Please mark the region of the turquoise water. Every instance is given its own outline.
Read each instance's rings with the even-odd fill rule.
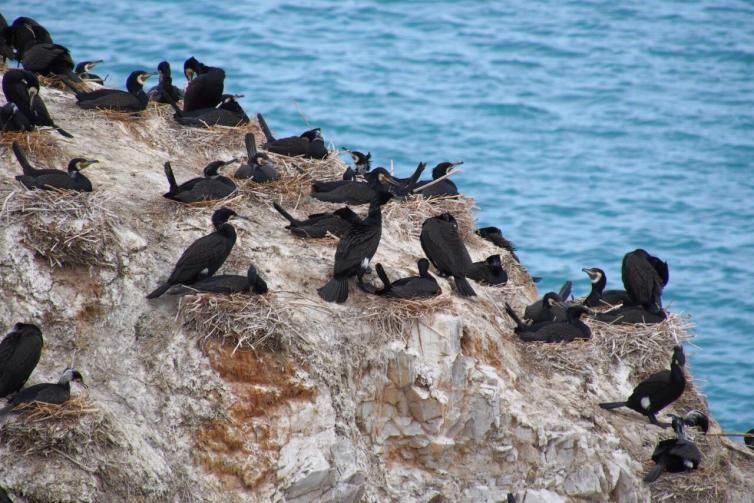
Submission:
[[[461,190],[478,198],[480,224],[498,226],[519,246],[522,262],[543,279],[540,289],[555,289],[566,277],[575,280],[575,294],[587,293],[590,284],[580,268],[597,265],[607,271],[609,287],[620,287],[620,260],[625,252],[641,246],[671,263],[671,281],[664,297],[672,310],[690,313],[694,318],[697,348],[687,348],[696,379],[709,398],[712,411],[725,428],[738,431],[754,427],[753,368],[748,360],[754,349],[754,111],[754,6],[744,2],[612,2],[511,1],[503,5],[466,1],[399,2],[375,1],[240,2],[146,1],[137,2],[17,0],[1,9],[7,19],[28,15],[47,25],[56,41],[71,48],[75,60],[106,59],[98,72],[120,87],[131,69],[154,68],[161,59],[171,60],[180,86],[182,61],[190,55],[227,71],[226,90],[246,94],[243,103],[248,112],[263,111],[276,132],[293,133],[315,124],[337,145],[372,152],[378,166],[395,161],[398,172],[407,172],[419,161],[465,160],[457,180]]]

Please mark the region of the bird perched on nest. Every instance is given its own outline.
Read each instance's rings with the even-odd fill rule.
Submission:
[[[499,285],[504,284],[508,281],[508,276],[505,270],[503,269],[500,255],[492,255],[483,261],[473,262],[467,273],[467,278],[484,284],[493,285]]]
[[[83,61],[78,63],[75,68],[74,71],[80,80],[84,82],[89,82],[94,83],[100,85],[104,85],[104,80],[98,75],[91,73],[91,70],[98,64],[103,62],[103,60],[95,60],[91,61]]]
[[[437,281],[429,272],[429,261],[423,257],[417,263],[419,276],[408,277],[399,279],[393,282],[390,281],[382,265],[378,263],[376,269],[378,275],[383,284],[383,288],[374,292],[378,295],[382,295],[390,297],[406,299],[431,297],[441,294],[441,289]]]
[[[305,132],[298,136],[276,139],[273,135],[264,118],[261,113],[257,113],[257,117],[260,127],[264,133],[266,142],[263,146],[267,151],[278,154],[292,157],[301,156],[308,158],[321,159],[326,158],[329,153],[326,147],[319,128],[312,129]]]
[[[250,179],[258,183],[264,183],[276,180],[280,177],[277,167],[266,153],[258,152],[256,147],[255,138],[252,133],[247,133],[244,138],[247,151],[247,163],[240,166],[233,177],[243,179]]]
[[[78,106],[84,109],[93,109],[108,110],[118,112],[140,112],[146,109],[149,100],[143,89],[143,85],[146,80],[156,74],[143,71],[134,71],[128,77],[126,83],[127,91],[112,89],[102,89],[86,92],[82,92],[75,87],[64,80],[64,84],[70,88],[76,96]]]
[[[378,191],[370,204],[369,212],[366,218],[352,225],[348,233],[339,241],[336,251],[332,279],[325,285],[317,290],[322,299],[328,302],[344,303],[348,297],[348,278],[357,276],[359,284],[363,283],[363,276],[380,243],[382,227],[381,207],[392,198],[392,194],[382,191]]]
[[[20,17],[15,19],[11,26],[4,30],[6,40],[15,51],[14,59],[20,62],[24,55],[26,49],[38,44],[53,43],[50,33],[40,24],[35,20],[29,17]]]
[[[631,305],[640,306],[652,313],[660,313],[662,305],[661,297],[663,289],[669,281],[669,269],[667,263],[656,257],[649,255],[644,249],[638,249],[625,255],[622,264],[622,277],[625,289],[631,301]]]
[[[171,104],[183,99],[183,92],[177,87],[172,84],[172,76],[170,64],[166,60],[159,63],[157,68],[159,81],[157,85],[151,88],[147,93],[149,100],[153,102]]]
[[[220,103],[213,107],[184,111],[180,109],[174,101],[170,101],[169,97],[165,95],[175,112],[173,116],[175,121],[181,125],[193,127],[205,127],[218,126],[235,127],[249,123],[249,119],[245,112],[236,99],[244,96],[242,95],[222,95]]]
[[[657,464],[647,474],[644,479],[645,482],[651,483],[658,479],[664,471],[672,473],[690,471],[696,469],[700,463],[701,459],[701,453],[695,444],[687,438],[684,429],[684,419],[675,415],[671,415],[672,419],[672,426],[675,432],[677,438],[673,439],[662,440],[658,443],[652,455],[652,460]]]
[[[184,92],[184,101],[183,112],[188,112],[216,107],[223,99],[225,73],[223,69],[205,65],[192,56],[184,62],[184,74],[188,82]]]
[[[533,322],[550,321],[566,321],[565,313],[566,305],[571,294],[572,285],[572,281],[565,281],[558,293],[552,292],[547,292],[542,298],[527,306],[524,313],[524,318]]]
[[[5,397],[20,390],[26,382],[38,363],[43,346],[43,339],[41,330],[36,325],[23,323],[16,323],[13,328],[0,343],[0,397]]]
[[[324,238],[329,233],[337,237],[342,237],[350,230],[352,225],[361,221],[360,217],[348,207],[341,208],[331,213],[322,213],[309,215],[306,220],[297,220],[278,204],[273,202],[273,207],[285,218],[289,221],[289,225],[285,226],[295,235],[304,238]]]
[[[686,360],[682,346],[674,346],[670,369],[661,371],[651,375],[636,386],[626,401],[620,402],[599,403],[600,407],[607,410],[626,407],[647,416],[652,424],[662,427],[671,426],[666,423],[661,423],[655,418],[656,414],[679,398],[685,390],[686,382],[683,369]]]
[[[365,182],[357,181],[351,177],[352,171],[346,171],[344,178],[349,175],[349,180],[327,181],[313,181],[312,186],[312,197],[321,201],[356,205],[367,204],[374,200],[375,194],[379,191],[390,192],[388,186],[398,186],[386,169],[380,167],[364,174]]]
[[[89,192],[93,190],[90,180],[81,173],[82,170],[98,162],[97,160],[90,160],[82,158],[75,158],[69,161],[67,171],[52,169],[37,169],[32,166],[18,143],[14,141],[12,148],[17,159],[22,168],[23,174],[15,178],[28,189],[57,190],[72,190],[82,192]]]
[[[357,175],[363,175],[368,172],[371,168],[371,153],[364,154],[358,151],[352,151],[348,149],[344,149],[344,151],[349,153],[354,163],[354,170]]]
[[[608,311],[595,314],[594,318],[599,321],[610,324],[653,324],[660,323],[667,319],[667,313],[661,309],[657,312],[653,312],[641,306],[623,306]]]
[[[215,231],[210,234],[196,240],[186,249],[178,260],[168,280],[146,296],[148,299],[157,298],[166,292],[171,286],[179,284],[191,285],[197,281],[212,276],[222,266],[235,244],[237,238],[235,228],[228,221],[235,218],[247,219],[224,207],[215,211],[212,217],[212,223]]]
[[[189,286],[179,285],[170,289],[168,293],[172,295],[185,294],[195,292],[207,292],[228,295],[237,293],[264,294],[268,292],[268,288],[266,282],[259,275],[253,264],[248,267],[247,276],[237,275],[218,275],[198,280]]]
[[[78,381],[84,386],[83,378],[78,370],[71,368],[66,368],[57,383],[44,383],[31,386],[22,390],[16,394],[4,408],[0,409],[0,417],[8,414],[20,405],[35,402],[58,405],[64,403],[70,399],[70,383],[73,381]]]
[[[55,128],[62,135],[69,138],[74,137],[55,124],[48,111],[43,100],[39,95],[40,85],[38,78],[34,73],[24,70],[12,69],[7,71],[3,77],[2,86],[7,102],[15,105],[17,109],[16,113],[22,114],[30,125],[42,127],[47,126]]]
[[[432,172],[432,181],[423,181],[417,182],[412,192],[420,194],[424,197],[437,197],[458,195],[457,185],[448,178],[441,178],[453,172],[454,168],[463,164],[463,161],[453,163],[449,162],[443,162],[436,165]]]
[[[25,48],[23,55],[20,61],[24,69],[34,73],[50,77],[56,77],[60,79],[65,83],[81,83],[81,80],[74,70],[74,64],[69,49],[61,45],[52,43],[35,43]]]
[[[519,257],[515,254],[516,249],[513,243],[505,238],[499,228],[493,226],[476,229],[475,233],[484,239],[489,241],[501,248],[507,250],[516,261],[520,263]]]
[[[10,32],[9,27],[5,18],[0,13],[0,63],[5,64],[8,59],[14,59],[14,52],[9,40],[10,36]]]
[[[15,104],[11,102],[8,102],[1,107],[0,108],[0,132],[5,131],[13,132],[20,131],[32,131],[34,127],[27,117],[21,112]]]
[[[456,219],[449,213],[445,213],[438,216],[429,218],[423,222],[420,237],[421,246],[426,256],[442,276],[452,276],[458,293],[462,296],[476,296],[475,292],[467,280],[466,275],[472,264],[471,258],[465,245],[459,234]]]
[[[577,339],[591,339],[591,331],[588,326],[581,321],[581,317],[591,312],[587,307],[580,305],[570,306],[566,311],[566,321],[546,321],[529,324],[524,323],[516,314],[507,302],[505,308],[507,314],[513,319],[517,326],[514,331],[522,341],[529,342],[570,342]]]
[[[163,194],[163,197],[184,203],[188,203],[221,199],[229,196],[236,191],[236,185],[232,180],[219,174],[219,170],[223,167],[236,161],[236,158],[229,161],[213,161],[206,166],[203,171],[204,176],[191,179],[179,185],[178,185],[169,162],[165,162],[164,169],[170,188],[169,192]]]
[[[589,276],[591,283],[591,291],[584,301],[584,305],[591,307],[603,307],[607,305],[614,306],[620,304],[626,305],[631,305],[631,299],[625,290],[604,290],[607,280],[605,272],[599,268],[584,268],[581,270]]]

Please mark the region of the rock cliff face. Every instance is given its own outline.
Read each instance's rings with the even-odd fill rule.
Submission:
[[[656,441],[668,435],[631,411],[603,412],[596,403],[624,398],[643,376],[668,366],[672,346],[689,337],[686,320],[676,316],[659,326],[627,331],[591,322],[594,340],[562,346],[527,345],[518,342],[501,307],[506,300],[519,310],[538,295],[527,272],[505,253],[470,233],[472,201],[390,203],[385,207],[383,239],[376,256],[392,277],[413,273],[422,254],[417,235],[424,218],[448,209],[456,213],[475,261],[500,252],[511,279],[504,288],[476,286],[479,297],[461,300],[443,278],[441,298],[408,305],[367,296],[353,287],[347,305],[322,303],[315,292],[330,276],[335,240],[303,241],[290,235],[269,203],[277,200],[301,215],[329,208],[307,197],[310,177],[337,176],[346,168],[340,161],[283,161],[287,176],[269,187],[243,183],[238,194],[223,203],[252,219],[237,226],[240,240],[221,271],[242,274],[252,261],[270,285],[271,294],[261,298],[220,299],[204,294],[147,301],[144,295],[166,277],[185,246],[210,230],[209,217],[218,204],[181,207],[160,197],[167,188],[161,165],[171,159],[178,181],[199,175],[206,162],[243,155],[243,134],[258,128],[201,131],[177,129],[165,108],[151,107],[140,119],[78,110],[71,95],[48,87],[41,92],[57,122],[76,137],[70,141],[50,132],[14,136],[38,165],[61,167],[72,157],[99,158],[101,165],[88,173],[96,189],[92,195],[69,197],[25,192],[12,178],[19,170],[4,136],[0,156],[0,328],[6,331],[18,320],[42,326],[46,348],[30,383],[54,380],[72,363],[83,372],[90,387],[63,409],[24,411],[0,425],[0,483],[17,502],[207,501],[368,502],[504,501],[509,491],[526,503],[572,501],[751,501],[753,453],[719,437],[693,435],[705,457],[697,473],[665,476],[652,486],[641,483]],[[692,384],[671,411],[707,406]]]

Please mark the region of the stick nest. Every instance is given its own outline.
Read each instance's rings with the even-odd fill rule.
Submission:
[[[473,211],[475,207],[475,199],[461,195],[433,198],[425,198],[418,195],[411,195],[399,204],[386,205],[383,209],[383,220],[402,239],[414,239],[419,237],[424,221],[428,218],[437,216],[443,213],[451,213],[456,219],[461,239],[468,240],[473,233],[475,222]]]
[[[356,318],[371,325],[376,333],[380,335],[382,340],[392,340],[399,336],[404,337],[408,336],[413,328],[423,318],[428,317],[437,312],[450,309],[453,305],[452,298],[445,293],[434,297],[414,299],[400,299],[383,296],[379,297],[369,296],[367,302],[359,306],[359,314],[347,313],[345,322],[352,323]]]
[[[111,447],[117,444],[113,437],[111,423],[101,410],[91,404],[83,394],[72,398],[60,405],[37,403],[24,404],[16,408],[9,418],[0,428],[0,443],[24,455],[39,455],[48,456],[53,452],[68,458],[74,456],[86,460],[92,452]]]
[[[3,132],[0,136],[0,144],[10,152],[13,142],[18,142],[31,160],[36,161],[32,164],[42,164],[38,167],[65,169],[65,165],[61,166],[57,165],[64,156],[62,150],[56,141],[55,135],[59,135],[55,130],[47,129],[42,131],[24,132]],[[15,157],[11,154],[11,159],[12,171],[22,174],[21,168],[15,161]]]
[[[117,250],[121,244],[114,230],[119,218],[106,206],[109,196],[102,192],[93,193],[53,190],[24,190],[11,192],[0,209],[0,218],[7,220],[20,218],[25,226],[24,244],[49,260],[51,266],[75,265],[98,266],[115,266],[118,262]]]

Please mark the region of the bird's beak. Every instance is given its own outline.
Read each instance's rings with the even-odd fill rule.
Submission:
[[[194,71],[191,69],[189,68],[185,70],[185,76],[188,81],[190,81],[192,80],[194,75]]]
[[[105,60],[93,60],[95,61],[91,61],[89,65],[87,65],[87,70],[94,68],[96,65],[101,63]]]
[[[455,168],[456,167],[464,164],[464,161],[459,161],[457,162],[451,163],[451,168]]]
[[[38,88],[34,87],[30,87],[28,90],[29,95],[30,99],[29,104],[30,108],[33,107],[34,100],[35,98],[38,94]]]
[[[597,276],[593,270],[594,269],[586,268],[582,268],[582,272],[586,273],[588,275],[590,279],[592,279]]]
[[[235,219],[239,219],[247,221],[251,221],[250,220],[248,217],[241,215],[240,215],[237,214],[230,218]]]
[[[244,98],[246,96],[242,94],[233,94],[235,95],[231,95],[236,99]]]
[[[233,159],[223,162],[222,168],[236,162],[240,161],[240,158],[233,158]]]
[[[84,169],[94,164],[99,163],[99,161],[97,160],[87,160],[81,163],[81,167],[78,169]]]
[[[378,176],[378,178],[381,183],[385,183],[398,187],[401,185],[392,178],[381,173]]]

